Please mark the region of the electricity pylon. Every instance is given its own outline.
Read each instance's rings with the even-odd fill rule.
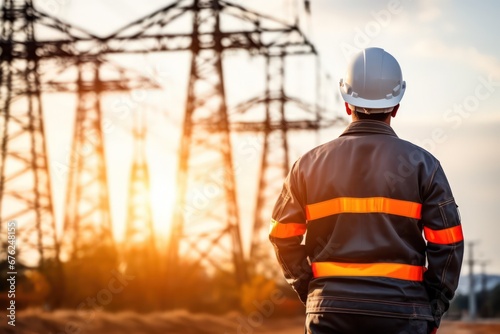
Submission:
[[[285,55],[315,52],[314,48],[298,28],[225,1],[215,0],[190,0],[176,2],[132,23],[103,39],[104,47],[99,49],[106,53],[138,53],[151,52],[190,51],[192,57],[182,137],[180,143],[177,182],[178,199],[173,220],[168,252],[170,258],[168,262],[169,270],[175,272],[181,258],[187,258],[206,267],[211,271],[232,272],[239,285],[246,280],[246,269],[241,241],[231,140],[231,126],[226,103],[223,61],[225,50],[245,50],[257,55],[281,54]],[[239,21],[244,28],[240,30],[223,29],[226,20]],[[170,28],[180,22],[191,27],[190,31],[182,33]]]
[[[274,143],[271,136],[279,136],[278,146],[287,147],[287,132],[293,128],[309,130],[317,128],[318,118],[294,121],[282,115],[285,102],[305,103],[282,94],[278,97],[269,95],[266,99],[270,120],[250,123],[240,122],[234,123],[230,118],[226,101],[223,60],[228,51],[245,50],[256,56],[268,57],[268,67],[284,73],[283,59],[291,55],[316,54],[315,48],[297,27],[222,0],[181,0],[173,3],[129,24],[106,37],[101,38],[88,34],[73,34],[65,39],[48,40],[38,44],[37,55],[40,59],[52,59],[56,53],[64,57],[72,57],[76,54],[82,55],[75,63],[82,78],[77,86],[79,97],[79,115],[76,123],[70,170],[65,225],[69,235],[82,235],[82,241],[93,239],[84,235],[94,227],[94,235],[101,235],[102,243],[107,243],[110,229],[102,128],[98,121],[101,116],[99,100],[104,85],[99,73],[101,56],[112,54],[187,51],[192,55],[182,137],[180,143],[177,182],[178,198],[168,251],[170,258],[168,262],[169,270],[174,273],[181,258],[187,258],[213,271],[231,272],[239,284],[246,280],[246,268],[242,246],[236,194],[236,178],[232,154],[231,131],[253,131],[265,133],[261,175],[267,174],[271,167],[269,160]],[[287,148],[280,155],[279,174],[283,175],[289,161]],[[228,29],[228,22],[238,22],[238,29]],[[274,90],[280,85],[268,83],[267,93]],[[72,254],[78,253],[73,237],[67,237],[73,244]],[[87,148],[91,151],[84,159],[80,156]],[[261,199],[257,205],[262,207],[265,201]],[[263,181],[259,189],[267,187]],[[260,221],[255,226],[264,226]],[[54,25],[62,25],[58,20]],[[89,195],[94,190],[94,198]]]
[[[42,92],[45,88],[42,77],[45,61],[73,53],[72,44],[76,38],[84,39],[90,37],[86,33],[35,10],[32,0],[5,0],[2,5],[0,48],[0,143],[1,147],[0,164],[0,232],[2,243],[7,239],[6,226],[9,221],[17,221],[19,260],[33,266],[43,267],[48,258],[59,262],[59,245],[54,217],[48,155],[43,118]],[[36,31],[41,26],[54,35],[58,35],[66,41],[65,52],[47,48],[44,59],[39,52],[44,41],[37,40]],[[2,254],[6,251],[2,246]]]
[[[90,247],[96,249],[106,249],[112,252],[116,251],[112,228],[104,138],[103,118],[101,102],[102,94],[112,92],[128,92],[139,89],[155,89],[159,87],[149,79],[105,62],[97,57],[93,59],[86,58],[82,61],[76,60],[78,74],[76,82],[77,98],[77,106],[70,163],[68,170],[68,183],[66,200],[64,228],[64,241],[63,246],[67,256],[78,259]],[[114,77],[106,78],[101,78],[103,69],[107,69],[106,74]],[[63,83],[50,83],[60,87],[67,85]]]
[[[81,256],[81,251],[92,245],[114,248],[114,243],[110,213],[106,163],[103,136],[101,102],[102,87],[100,75],[100,63],[97,61],[78,64],[78,99],[72,146],[71,151],[73,155],[70,161],[64,227],[64,238],[69,244],[67,248],[71,257],[76,258]],[[84,85],[84,75],[89,76],[90,85]]]
[[[272,212],[272,206],[275,202],[290,166],[290,150],[289,136],[290,132],[305,131],[315,131],[333,126],[341,121],[340,117],[335,117],[333,112],[327,110],[317,104],[308,103],[287,93],[285,88],[286,76],[286,58],[284,53],[273,53],[266,56],[266,75],[265,90],[263,96],[246,101],[235,108],[235,114],[248,114],[264,107],[264,119],[252,121],[232,121],[232,127],[234,132],[253,132],[259,134],[263,137],[263,145],[257,180],[258,184],[253,221],[253,230],[250,251],[250,262],[254,271],[272,278],[278,274],[271,245],[269,241],[269,224]],[[322,86],[317,78],[315,90],[322,90]],[[316,76],[320,76],[318,62],[316,62]],[[314,51],[309,54],[316,59],[317,55]]]
[[[127,218],[124,242],[124,247],[129,251],[134,252],[137,248],[142,249],[146,247],[148,255],[152,256],[156,254],[156,245],[151,204],[150,181],[148,165],[146,155],[146,124],[145,114],[141,111],[137,111],[134,117],[134,122],[133,135],[134,141],[133,158],[129,182],[127,213]]]

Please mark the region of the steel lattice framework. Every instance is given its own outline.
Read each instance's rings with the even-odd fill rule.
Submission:
[[[283,181],[287,174],[291,163],[289,137],[290,132],[305,131],[316,131],[322,128],[330,127],[343,120],[338,117],[334,117],[319,105],[308,103],[296,97],[290,96],[285,90],[286,74],[286,59],[285,54],[268,54],[266,58],[266,76],[265,89],[263,96],[251,99],[237,106],[235,112],[242,115],[251,114],[259,109],[264,109],[264,118],[259,121],[234,121],[232,127],[234,131],[243,132],[257,132],[263,135],[263,145],[259,170],[257,193],[253,221],[253,230],[250,251],[250,260],[253,270],[276,278],[277,271],[270,268],[275,268],[272,248],[268,240],[268,226],[274,203],[280,191]],[[316,62],[316,76],[320,75],[319,62]],[[316,89],[321,90],[321,83],[317,82]],[[290,106],[294,107],[294,115],[290,114]]]
[[[135,116],[135,125],[133,131],[134,142],[133,159],[130,175],[127,211],[127,218],[124,243],[125,248],[132,253],[138,248],[146,246],[150,253],[147,255],[154,256],[156,253],[156,245],[151,204],[149,170],[146,155],[146,122],[144,113],[138,112]]]
[[[42,26],[51,31],[56,31],[68,41],[73,39],[72,35],[86,38],[90,37],[81,31],[36,11],[32,1],[8,0],[3,2],[1,15],[0,64],[0,110],[1,114],[0,123],[1,156],[0,161],[0,236],[3,244],[7,235],[5,230],[7,222],[14,220],[18,223],[18,244],[23,255],[31,259],[30,264],[43,266],[46,259],[59,259],[59,244],[57,239],[53,208],[50,177],[43,119],[43,111],[41,97],[44,85],[41,79],[41,66],[43,62],[38,53],[39,42],[35,35],[35,26]],[[70,52],[72,44],[67,44],[66,49]]]
[[[160,87],[148,79],[108,62],[98,55],[91,54],[88,49],[97,44],[97,37],[38,11],[33,6],[33,1],[5,1],[2,8],[2,20],[0,96],[2,116],[0,182],[0,216],[3,223],[14,219],[18,222],[19,246],[24,255],[24,260],[35,266],[43,266],[44,260],[50,258],[59,261],[60,245],[57,236],[53,210],[51,186],[41,99],[42,93],[71,93],[77,95],[77,109],[73,144],[70,162],[63,172],[68,172],[67,204],[65,218],[65,252],[77,256],[79,244],[85,243],[85,239],[101,240],[103,244],[112,244],[111,226],[103,144],[100,101],[102,92],[118,91],[125,92],[135,89],[156,89]],[[38,28],[43,28],[49,37],[42,40],[35,35]],[[109,77],[102,79],[100,75],[101,66],[106,68]],[[6,227],[2,223],[0,231]],[[64,75],[72,70],[72,74]]]
[[[65,240],[70,241],[70,254],[78,255],[78,243],[98,234],[105,243],[112,240],[101,117],[100,95],[107,90],[131,90],[148,81],[137,77],[127,80],[105,81],[100,77],[105,55],[184,51],[192,53],[184,120],[180,142],[177,178],[178,197],[168,248],[170,272],[175,272],[182,258],[187,258],[213,270],[233,273],[238,283],[246,281],[247,271],[240,233],[240,223],[231,139],[231,132],[257,132],[264,136],[251,255],[256,262],[265,259],[267,251],[262,245],[267,244],[265,233],[270,201],[276,196],[276,180],[281,180],[288,170],[289,158],[288,132],[296,130],[315,130],[333,125],[336,119],[321,117],[324,110],[287,95],[284,88],[285,76],[285,60],[288,56],[317,55],[315,48],[298,27],[255,12],[223,0],[180,0],[135,21],[105,37],[98,37],[75,28],[34,10],[31,1],[10,1],[4,3],[4,21],[11,22],[16,14],[20,25],[17,29],[26,34],[26,21],[34,19],[65,34],[60,38],[48,38],[41,42],[29,36],[15,37],[16,28],[9,29],[6,23],[2,29],[2,50],[13,49],[2,53],[2,84],[1,97],[3,122],[0,208],[2,219],[30,214],[36,216],[35,226],[54,228],[40,98],[42,84],[36,75],[38,63],[55,59],[78,70],[73,85],[47,79],[43,84],[47,91],[72,91],[78,94],[78,107],[70,168],[65,223]],[[236,114],[248,114],[258,105],[265,106],[265,118],[253,121],[243,121],[229,113],[226,98],[223,59],[232,50],[244,50],[255,56],[266,56],[266,86],[264,95],[241,104],[236,109]],[[22,82],[29,96],[27,106],[16,116],[11,105],[16,91],[13,86],[16,81]],[[307,117],[288,119],[285,106],[292,103],[308,113]],[[14,145],[15,137],[31,138],[24,156],[15,151],[22,145]],[[30,185],[21,187],[14,180],[22,175],[33,175]],[[7,197],[18,201],[19,211],[6,212]],[[11,174],[10,160],[21,160],[20,167]],[[23,71],[19,72],[14,65],[14,59],[24,59]],[[238,22],[239,29],[232,28],[228,22]],[[203,198],[197,197],[201,189],[205,194]],[[44,232],[37,235],[49,235],[54,232]],[[48,221],[42,223],[42,216]]]
[[[180,145],[177,185],[178,198],[168,252],[170,256],[169,268],[174,271],[179,262],[179,258],[187,256],[210,267],[235,273],[238,283],[247,279],[241,240],[230,135],[231,131],[261,131],[266,133],[265,144],[269,143],[268,137],[275,130],[280,131],[285,154],[287,154],[286,141],[287,121],[284,114],[284,102],[280,107],[282,115],[278,123],[267,120],[260,122],[231,122],[226,104],[225,87],[222,61],[224,52],[231,50],[247,50],[253,54],[266,56],[270,62],[282,63],[285,56],[315,54],[315,49],[298,28],[224,1],[204,0],[178,1],[148,16],[130,24],[104,39],[106,46],[100,49],[108,53],[138,53],[158,51],[191,51],[192,55],[182,139]],[[168,26],[188,15],[192,15],[190,32],[183,33],[167,31]],[[242,22],[247,29],[225,31],[222,27],[226,18]],[[310,129],[320,127],[314,118],[307,121],[296,121],[290,128]],[[284,79],[278,79],[280,98],[268,96],[267,101],[269,107],[285,99],[281,82]],[[195,198],[198,189],[207,189],[210,193],[203,199]],[[268,168],[269,151],[266,147],[263,157],[263,170]],[[263,230],[263,223],[259,216],[255,230]],[[283,157],[282,171],[288,169],[287,157]],[[264,199],[260,194],[257,205],[262,207]],[[268,85],[272,85],[273,75],[268,74]],[[283,64],[277,73],[282,77]],[[269,70],[276,65],[269,64]],[[268,92],[276,88],[269,87]]]

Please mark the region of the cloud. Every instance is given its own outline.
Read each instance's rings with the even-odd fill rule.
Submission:
[[[422,0],[418,2],[420,6],[417,16],[418,20],[422,21],[423,22],[429,22],[434,21],[441,17],[442,16],[442,12],[441,10],[442,6],[439,1],[431,0]]]
[[[491,75],[495,78],[500,79],[500,62],[496,57],[480,52],[477,48],[470,46],[458,46],[446,45],[443,41],[435,39],[426,39],[424,40],[418,40],[412,47],[414,55],[429,58],[438,58],[447,61],[452,61],[464,64],[478,71],[487,76]]]

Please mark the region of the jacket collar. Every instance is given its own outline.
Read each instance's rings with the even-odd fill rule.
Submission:
[[[349,125],[341,135],[341,136],[354,135],[382,134],[389,135],[397,137],[397,136],[392,127],[385,123],[381,121],[369,120],[361,120],[355,121],[350,123]]]

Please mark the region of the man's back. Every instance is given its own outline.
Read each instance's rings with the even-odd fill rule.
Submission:
[[[308,333],[354,333],[365,332],[398,333],[402,331],[418,332],[438,326],[442,315],[447,309],[456,289],[463,255],[463,238],[457,207],[444,172],[439,163],[432,155],[419,147],[398,138],[390,126],[390,116],[395,117],[401,96],[397,90],[404,89],[398,64],[394,64],[388,70],[399,70],[393,83],[386,83],[387,87],[397,86],[392,90],[395,102],[391,102],[389,94],[371,102],[382,109],[352,106],[346,102],[346,111],[353,114],[353,121],[340,137],[307,153],[295,163],[289,174],[273,211],[270,236],[285,277],[307,306],[308,319],[306,323]],[[371,66],[358,66],[361,62],[385,64],[396,61],[382,49],[368,49],[354,63],[364,71]],[[361,95],[353,92],[352,86],[360,92],[366,85],[351,86],[345,81],[346,91],[344,99],[355,101]],[[300,243],[305,235],[305,244]]]
[[[298,171],[304,181],[304,189],[299,192],[306,194],[306,217],[308,222],[305,246],[307,254],[318,277],[309,285],[308,313],[327,308],[352,312],[352,302],[356,302],[356,313],[375,315],[386,314],[404,318],[411,314],[427,320],[433,320],[424,285],[414,283],[422,281],[426,245],[422,235],[420,219],[422,199],[433,175],[440,165],[430,154],[408,142],[397,138],[392,129],[384,123],[375,121],[359,121],[351,124],[341,137],[307,153],[299,160]]]

